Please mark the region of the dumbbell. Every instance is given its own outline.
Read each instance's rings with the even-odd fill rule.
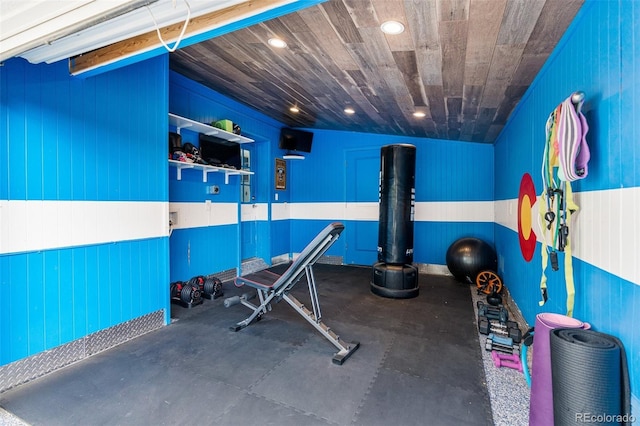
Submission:
[[[516,322],[510,321],[504,324],[489,320],[485,317],[480,317],[478,320],[478,331],[482,334],[488,335],[492,332],[498,333],[502,335],[506,336],[512,339],[514,343],[520,343],[522,338],[521,332]]]
[[[495,291],[488,295],[487,295],[486,299],[488,304],[494,306],[499,306],[501,305],[503,300],[501,295]]]
[[[521,360],[519,355],[515,354],[509,354],[501,353],[496,351],[492,351],[491,355],[495,366],[499,368],[504,367],[515,369],[523,373],[523,368]]]
[[[191,278],[188,282],[189,285],[190,283],[193,287],[198,288],[198,289],[202,294],[204,291],[204,287],[205,277],[201,275],[200,276],[196,276]]]
[[[514,345],[512,338],[497,335],[494,333],[490,333],[485,342],[485,350],[490,351],[495,350],[511,354],[519,354],[520,352],[519,345]]]
[[[192,304],[195,302],[201,302],[201,293],[197,285],[195,286],[189,283],[183,285],[180,291],[180,300],[187,304]]]
[[[173,298],[179,298],[180,291],[181,291],[184,284],[180,281],[175,281],[177,282],[170,283],[170,297]]]
[[[478,319],[478,329],[481,334],[483,334],[488,335],[491,331],[491,323],[485,318],[483,317]]]
[[[522,334],[517,322],[511,321],[507,321],[506,324],[501,323],[491,322],[489,328],[490,330],[501,334],[507,336],[512,339],[514,343],[520,343],[522,339]],[[489,334],[488,333],[483,334]]]
[[[223,296],[222,284],[221,280],[213,276],[205,278],[203,286],[203,292],[205,296],[210,299],[216,299]]]
[[[508,332],[509,337],[511,337],[515,343],[520,343],[522,340],[522,333],[517,323],[515,322],[507,322]]]
[[[495,344],[499,344],[505,346],[513,346],[513,340],[509,337],[501,336],[494,333],[490,333],[487,338],[488,341],[492,341]]]
[[[477,301],[478,313],[478,317],[485,317],[488,319],[493,319],[498,320],[502,323],[506,323],[508,320],[508,311],[502,306],[495,307],[486,304],[481,301]]]

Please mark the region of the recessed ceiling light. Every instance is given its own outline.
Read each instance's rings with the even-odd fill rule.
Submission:
[[[403,24],[397,21],[385,21],[381,26],[381,31],[382,31],[387,34],[394,35],[395,35],[399,34],[403,32],[405,28]]]
[[[276,48],[283,48],[287,47],[287,43],[281,39],[277,38],[271,38],[268,40],[268,44]]]
[[[422,118],[426,116],[426,113],[425,113],[421,111],[417,111],[413,113],[413,116],[418,118]]]
[[[299,111],[299,109],[298,108],[294,106],[295,107],[291,107],[290,110],[289,108],[290,112],[294,113],[298,113]]]
[[[354,114],[355,112],[356,111],[352,108],[348,107],[344,109],[344,112],[347,114]]]

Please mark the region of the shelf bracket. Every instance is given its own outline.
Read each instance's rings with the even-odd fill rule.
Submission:
[[[225,184],[229,184],[229,175],[251,175],[255,173],[249,171],[232,169],[219,167],[193,163],[186,163],[173,160],[169,160],[169,164],[176,168],[176,180],[182,180],[182,169],[202,169],[202,179],[203,183],[208,183],[208,173],[220,172],[225,174]]]
[[[216,170],[208,170],[204,168],[203,167],[202,172],[203,183],[206,183],[208,180],[208,173]]]
[[[182,169],[188,168],[192,168],[195,166],[191,165],[181,165],[177,167],[177,180],[181,180],[182,176]]]
[[[229,182],[229,176],[232,175],[240,175],[241,173],[237,171],[231,170],[226,170],[224,171],[225,175],[225,184],[228,184]]]
[[[181,134],[181,129],[183,128],[187,128],[192,127],[192,124],[188,123],[183,123],[185,124],[176,126],[176,132],[179,134]]]

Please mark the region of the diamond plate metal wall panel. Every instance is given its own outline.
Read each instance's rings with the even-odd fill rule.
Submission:
[[[237,276],[236,271],[235,269],[231,269],[227,270],[212,274],[210,276],[216,277],[222,281],[223,282],[231,281],[232,280]]]
[[[85,351],[83,338],[24,359],[9,364],[0,368],[0,392],[4,391],[39,377],[82,359],[85,357]]]
[[[242,276],[263,270],[269,267],[267,263],[261,258],[252,258],[242,262],[241,269],[241,274]]]
[[[327,255],[320,257],[317,262],[318,263],[324,264],[339,265],[343,265],[343,257],[341,256],[330,255]]]
[[[86,344],[87,356],[93,355],[102,351],[113,347],[158,328],[163,325],[164,317],[164,311],[160,310],[143,316],[117,325],[90,335],[85,338]]]
[[[63,367],[142,335],[161,327],[164,325],[164,310],[160,310],[92,334],[85,337],[4,366],[0,367],[0,393],[19,385],[35,379]]]

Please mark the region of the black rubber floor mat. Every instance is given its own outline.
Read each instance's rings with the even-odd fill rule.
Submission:
[[[285,303],[279,303],[260,321],[236,333],[227,329],[250,312],[241,305],[224,308],[223,299],[209,300],[191,310],[172,305],[172,324],[34,381],[0,394],[0,406],[33,425],[112,424],[250,425],[257,424],[368,425],[492,425],[492,415],[486,387],[469,286],[449,277],[420,275],[420,294],[414,299],[386,299],[370,293],[371,268],[316,264],[314,269],[324,322],[346,339],[360,341],[361,347],[343,366],[334,365],[330,360],[336,349]],[[224,283],[225,298],[248,290]],[[305,284],[294,289],[295,296],[305,303]]]

